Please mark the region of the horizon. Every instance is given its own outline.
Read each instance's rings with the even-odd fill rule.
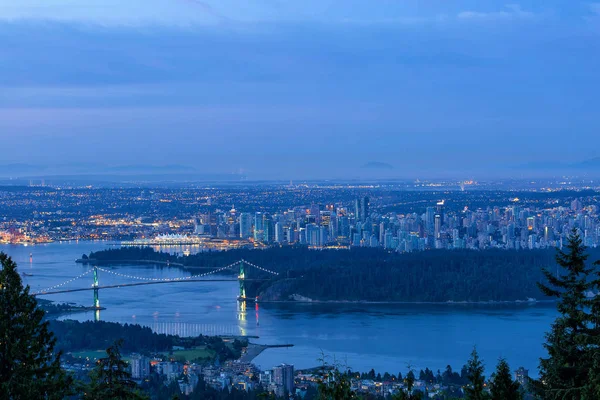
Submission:
[[[597,147],[599,62],[600,3],[580,1],[508,4],[497,0],[483,4],[474,1],[381,3],[376,8],[358,1],[304,2],[302,7],[283,2],[259,2],[242,7],[231,2],[158,0],[128,3],[93,1],[81,6],[48,0],[42,8],[33,0],[0,6],[0,38],[6,45],[0,75],[0,138],[5,154],[0,165],[23,164],[55,166],[68,163],[99,162],[110,166],[182,164],[211,175],[244,175],[254,179],[344,179],[382,177],[502,177],[570,173],[569,165],[600,157]],[[549,162],[559,166],[550,172]]]

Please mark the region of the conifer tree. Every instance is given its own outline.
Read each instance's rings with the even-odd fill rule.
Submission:
[[[509,365],[506,360],[502,358],[497,365],[495,373],[491,375],[490,386],[491,400],[521,400],[523,397],[520,384],[512,378]]]
[[[60,367],[60,353],[55,353],[54,348],[56,340],[48,327],[48,322],[43,321],[45,312],[39,308],[35,298],[29,294],[29,286],[24,288],[15,263],[5,253],[0,253],[0,262],[2,268],[0,272],[0,395],[4,398],[17,400],[42,399],[62,399],[70,393],[70,387],[72,380]]]
[[[97,361],[97,365],[90,375],[91,381],[85,393],[85,398],[95,400],[111,399],[134,400],[142,400],[148,398],[139,391],[136,383],[132,380],[129,372],[127,363],[122,359],[120,351],[122,340],[116,342],[106,350],[108,356]]]
[[[587,255],[579,234],[574,229],[568,240],[566,251],[559,250],[556,257],[557,264],[562,268],[562,273],[557,272],[555,276],[548,268],[543,271],[548,284],[537,284],[545,295],[557,298],[557,309],[560,314],[552,325],[551,330],[546,336],[545,346],[549,357],[540,359],[540,380],[535,383],[536,393],[545,399],[585,399],[584,388],[589,385],[590,371],[594,365],[594,355],[597,351],[597,344],[593,344],[595,334],[592,328],[597,319],[593,314],[598,312],[598,305],[586,295],[597,285],[592,278],[593,269],[586,266]]]
[[[468,377],[468,384],[465,388],[465,395],[467,400],[486,400],[489,398],[485,390],[484,366],[475,347],[471,353],[471,357],[467,363]]]
[[[423,393],[419,391],[414,391],[415,381],[415,376],[413,370],[409,365],[409,371],[406,376],[403,382],[405,386],[405,390],[400,390],[396,395],[392,396],[392,400],[423,400]]]

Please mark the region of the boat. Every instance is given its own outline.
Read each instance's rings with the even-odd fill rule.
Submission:
[[[27,276],[30,277],[34,275],[29,273],[23,272],[22,273],[23,276]]]

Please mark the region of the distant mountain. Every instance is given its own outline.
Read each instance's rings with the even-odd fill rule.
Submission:
[[[565,171],[565,172],[577,170],[578,171],[600,171],[600,157],[594,158],[579,162],[574,163],[570,163],[558,161],[543,161],[531,162],[513,166],[512,169],[531,170],[537,171],[542,170],[556,172],[560,172]]]
[[[5,176],[5,175],[26,173],[39,172],[47,168],[46,167],[38,165],[27,164],[23,163],[14,163],[10,164],[0,165],[0,176]]]
[[[595,170],[600,169],[600,157],[596,157],[596,158],[589,159],[579,163],[573,164],[572,165],[573,168],[584,169],[591,169]]]
[[[45,177],[49,177],[61,175],[100,175],[111,174],[115,175],[128,174],[192,174],[198,171],[192,166],[174,164],[166,165],[130,165],[112,166],[104,164],[94,163],[67,163],[52,165],[37,165],[21,163],[0,165],[0,177],[23,177],[28,176]]]
[[[362,169],[383,170],[390,170],[395,168],[390,164],[383,162],[368,162],[361,167]]]
[[[194,167],[184,165],[173,164],[169,165],[164,165],[160,166],[154,165],[133,165],[115,166],[104,169],[107,171],[114,172],[124,172],[129,173],[134,172],[157,173],[163,173],[186,172],[192,172],[196,170]]]

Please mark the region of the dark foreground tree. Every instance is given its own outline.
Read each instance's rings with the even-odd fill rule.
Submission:
[[[72,379],[60,367],[60,353],[54,353],[55,338],[48,328],[48,323],[43,321],[45,312],[39,308],[34,297],[29,294],[29,286],[24,288],[15,263],[5,253],[0,253],[0,261],[2,269],[0,273],[0,397],[14,400],[45,399],[62,399],[69,394]]]
[[[538,284],[545,295],[557,298],[557,309],[560,313],[547,334],[545,346],[549,356],[540,360],[540,379],[533,386],[537,394],[544,399],[560,399],[565,400],[596,399],[597,397],[588,397],[587,392],[593,391],[591,379],[595,374],[589,371],[597,371],[593,366],[598,365],[598,333],[594,326],[599,319],[593,314],[598,312],[595,300],[588,298],[588,293],[599,288],[592,275],[594,269],[586,266],[587,255],[581,239],[577,232],[573,231],[568,240],[566,251],[558,251],[556,261],[563,271],[555,273],[545,268],[544,274],[548,284]]]
[[[106,350],[108,356],[97,361],[97,365],[90,375],[91,382],[86,390],[85,398],[95,400],[111,399],[138,400],[147,399],[147,396],[141,393],[136,384],[131,378],[131,374],[128,371],[128,367],[126,362],[122,360],[120,349],[122,341],[118,341]]]
[[[415,391],[414,387],[415,385],[415,376],[413,370],[409,365],[409,371],[406,376],[403,382],[405,386],[405,390],[401,390],[396,394],[392,396],[392,400],[422,400],[424,396],[424,393],[419,391]]]
[[[490,385],[491,400],[521,400],[523,397],[520,384],[512,378],[509,365],[504,358],[500,359],[495,372],[491,377]]]
[[[464,390],[465,390],[465,397],[469,400],[484,400],[489,398],[485,391],[485,387],[484,366],[475,348],[474,348],[471,354],[471,357],[467,364],[467,372],[468,383]]]

